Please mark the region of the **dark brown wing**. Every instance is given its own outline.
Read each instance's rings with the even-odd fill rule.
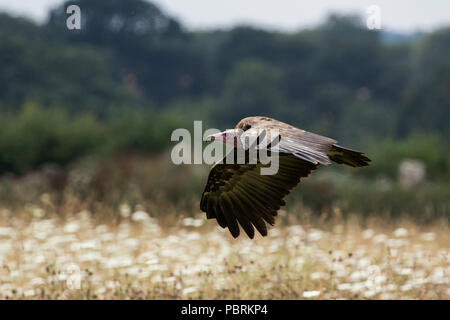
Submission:
[[[279,169],[276,175],[261,175],[260,171],[261,167],[268,166],[260,163],[254,164],[230,164],[218,163],[211,169],[205,189],[203,193],[200,205],[202,211],[206,212],[208,219],[216,218],[220,226],[228,228],[235,239],[240,233],[238,222],[250,238],[254,237],[254,226],[263,236],[267,235],[267,229],[265,221],[273,226],[278,209],[285,204],[283,199],[299,182],[301,177],[305,177],[319,165],[304,160],[289,154],[279,154]]]

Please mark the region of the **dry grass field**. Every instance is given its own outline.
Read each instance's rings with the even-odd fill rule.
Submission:
[[[242,237],[235,240],[226,231],[216,227],[214,221],[206,221],[202,217],[173,219],[170,227],[155,219],[143,211],[130,212],[124,204],[122,208],[123,220],[114,224],[95,223],[87,211],[71,215],[64,219],[48,216],[44,218],[14,218],[4,209],[0,223],[0,299],[179,299],[183,298],[204,299],[450,299],[450,236],[447,228],[437,225],[423,229],[411,224],[395,227],[375,223],[367,228],[361,228],[355,220],[334,224],[327,229],[315,224],[283,226],[272,228],[267,238],[258,237],[252,241]]]
[[[333,206],[327,218],[295,202],[283,210],[266,238],[256,235],[254,240],[247,239],[244,233],[235,240],[213,220],[207,220],[198,208],[199,190],[203,185],[208,167],[193,169],[172,168],[165,161],[133,163],[122,161],[115,167],[72,169],[65,183],[58,183],[58,174],[33,173],[21,178],[2,178],[0,182],[0,299],[287,299],[450,299],[450,236],[448,219],[444,217],[423,225],[407,218],[389,219],[376,215],[362,219],[357,213],[343,217],[339,206]],[[312,179],[304,182],[305,186],[314,183]]]

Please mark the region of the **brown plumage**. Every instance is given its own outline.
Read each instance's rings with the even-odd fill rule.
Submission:
[[[336,140],[305,131],[268,117],[249,117],[241,120],[233,130],[211,136],[215,139],[219,139],[228,144],[230,136],[236,140],[239,132],[250,130],[278,130],[280,139],[278,144],[279,166],[278,172],[273,175],[260,175],[260,168],[267,166],[260,162],[239,164],[216,163],[212,168],[209,174],[207,183],[201,199],[200,207],[206,214],[208,219],[215,218],[221,227],[228,228],[235,239],[240,233],[239,224],[250,238],[254,238],[254,227],[263,236],[267,235],[266,223],[273,225],[278,211],[285,203],[283,199],[299,182],[301,178],[306,177],[321,164],[328,165],[332,161],[354,167],[368,166],[370,161],[363,153],[338,146]],[[268,145],[269,151],[273,150]]]

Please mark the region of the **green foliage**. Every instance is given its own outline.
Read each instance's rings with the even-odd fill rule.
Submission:
[[[62,109],[46,109],[28,103],[19,114],[0,114],[0,172],[11,171],[21,173],[28,170],[37,168],[45,163],[54,163],[65,165],[87,155],[95,155],[106,156],[118,152],[143,152],[152,153],[159,152],[167,148],[172,130],[183,125],[182,121],[168,114],[127,112],[121,111],[105,121],[100,121],[91,114],[86,113],[72,116]]]
[[[450,206],[450,191],[445,180],[437,182],[421,184],[409,189],[400,188],[394,179],[372,176],[361,176],[344,173],[340,170],[327,169],[321,168],[317,173],[301,183],[298,188],[294,189],[293,193],[288,199],[288,207],[300,202],[303,207],[312,209],[316,214],[325,213],[333,216],[333,208],[339,208],[342,215],[349,216],[356,213],[362,216],[375,216],[387,219],[403,218],[407,216],[421,223],[433,221],[437,218],[448,218]],[[300,211],[300,216],[304,213]]]
[[[412,77],[411,86],[405,90],[405,99],[400,110],[398,127],[401,134],[406,134],[410,133],[411,128],[427,132],[439,132],[445,135],[450,134],[450,128],[449,124],[450,114],[450,77],[450,28],[444,28],[428,35],[419,41],[414,48],[412,60]]]
[[[195,109],[207,99],[211,101],[203,113],[215,125],[231,125],[244,116],[259,114],[269,115],[319,133],[347,138],[358,135],[358,146],[380,138],[405,136],[418,131],[448,134],[448,113],[450,102],[447,89],[450,72],[448,64],[450,28],[444,29],[401,43],[383,42],[379,32],[368,30],[359,17],[332,15],[319,27],[290,34],[273,32],[247,26],[240,26],[227,31],[187,32],[180,23],[153,4],[142,0],[123,1],[97,0],[84,0],[75,2],[83,8],[83,25],[81,30],[69,31],[65,26],[67,1],[51,11],[48,23],[43,26],[21,19],[0,15],[0,83],[0,108],[19,109],[27,100],[45,106],[63,107],[73,113],[92,112],[105,118],[112,109],[141,110],[151,104],[154,108],[162,110],[184,101],[184,110]]]
[[[280,33],[247,26],[238,26],[230,30],[193,32],[187,30],[175,19],[150,2],[142,0],[81,0],[67,1],[51,10],[47,24],[39,25],[25,19],[0,14],[0,171],[22,171],[38,167],[45,162],[67,163],[88,154],[111,154],[115,152],[158,152],[170,146],[170,131],[177,127],[190,127],[193,120],[204,120],[204,127],[230,127],[243,117],[255,115],[271,116],[296,126],[338,139],[341,144],[369,150],[374,163],[365,172],[374,176],[384,174],[394,178],[399,163],[404,157],[420,158],[426,163],[430,179],[449,177],[448,144],[450,109],[450,28],[445,28],[401,42],[385,42],[379,32],[368,30],[359,17],[332,15],[319,27],[292,33]],[[67,15],[65,8],[72,3],[80,4],[83,14],[82,29],[69,31],[65,25]]]
[[[370,101],[359,100],[344,106],[340,111],[342,114],[340,122],[331,130],[341,135],[335,135],[336,139],[344,144],[357,148],[364,148],[365,146],[378,145],[379,139],[376,137],[382,135],[391,136],[395,133],[397,116],[395,108],[386,103],[381,103]],[[366,132],[377,132],[377,134],[369,135]]]
[[[365,170],[367,173],[380,174],[385,174],[391,177],[396,177],[398,171],[398,167],[401,161],[406,158],[418,159],[424,162],[426,166],[428,176],[435,179],[442,179],[448,181],[450,172],[450,146],[448,141],[436,135],[424,135],[415,134],[404,140],[399,140],[387,139],[377,144],[373,144],[368,153],[373,161],[371,165]]]
[[[282,73],[277,68],[259,60],[243,60],[234,66],[226,80],[222,100],[222,108],[218,115],[218,119],[223,123],[230,125],[249,115],[264,115],[269,116],[272,114],[276,115],[277,109],[283,108]]]
[[[131,112],[120,111],[108,119],[107,126],[110,133],[109,143],[111,150],[122,152],[147,152],[151,153],[164,151],[169,146],[171,132],[177,128],[186,126],[186,122],[179,118],[175,117],[169,113],[163,113],[147,112],[147,113],[131,111]]]
[[[105,49],[85,45],[75,45],[53,41],[42,27],[19,21],[0,15],[0,37],[2,41],[0,45],[0,81],[2,85],[0,89],[0,109],[18,109],[28,101],[42,105],[63,107],[74,113],[82,113],[88,111],[103,114],[112,107],[123,105],[127,102],[136,105],[139,101],[129,88],[121,83],[121,80],[112,67],[114,60]],[[15,25],[21,23],[17,28],[24,31],[17,33]]]
[[[0,119],[1,126],[0,131],[0,171],[10,170],[17,172],[34,168],[46,162],[65,164],[81,156],[94,152],[105,139],[105,130],[91,115],[82,115],[72,118],[68,116],[62,109],[42,109],[32,105],[26,105],[17,116],[7,115],[2,115]]]

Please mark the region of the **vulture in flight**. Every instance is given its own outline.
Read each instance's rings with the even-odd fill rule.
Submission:
[[[239,148],[244,151],[245,160],[228,162],[224,159],[214,164],[210,171],[200,204],[201,210],[205,212],[208,219],[216,219],[221,228],[228,228],[234,238],[238,237],[240,233],[239,224],[248,236],[253,239],[255,233],[254,228],[263,236],[267,235],[267,224],[274,225],[276,215],[281,206],[285,205],[283,198],[300,182],[301,177],[306,177],[320,165],[329,165],[331,161],[353,167],[367,166],[371,160],[361,152],[352,150],[339,146],[336,140],[305,131],[274,119],[266,117],[255,116],[242,119],[233,129],[209,136],[206,140],[213,141],[218,141],[234,146],[232,152],[236,155]],[[258,158],[254,161],[249,161],[249,145],[244,138],[246,136],[258,136],[253,147],[259,150],[263,149],[269,154],[276,153],[278,161],[278,171],[274,174],[261,175],[261,168],[268,166]],[[276,146],[273,142],[262,143],[266,132],[277,131]]]

